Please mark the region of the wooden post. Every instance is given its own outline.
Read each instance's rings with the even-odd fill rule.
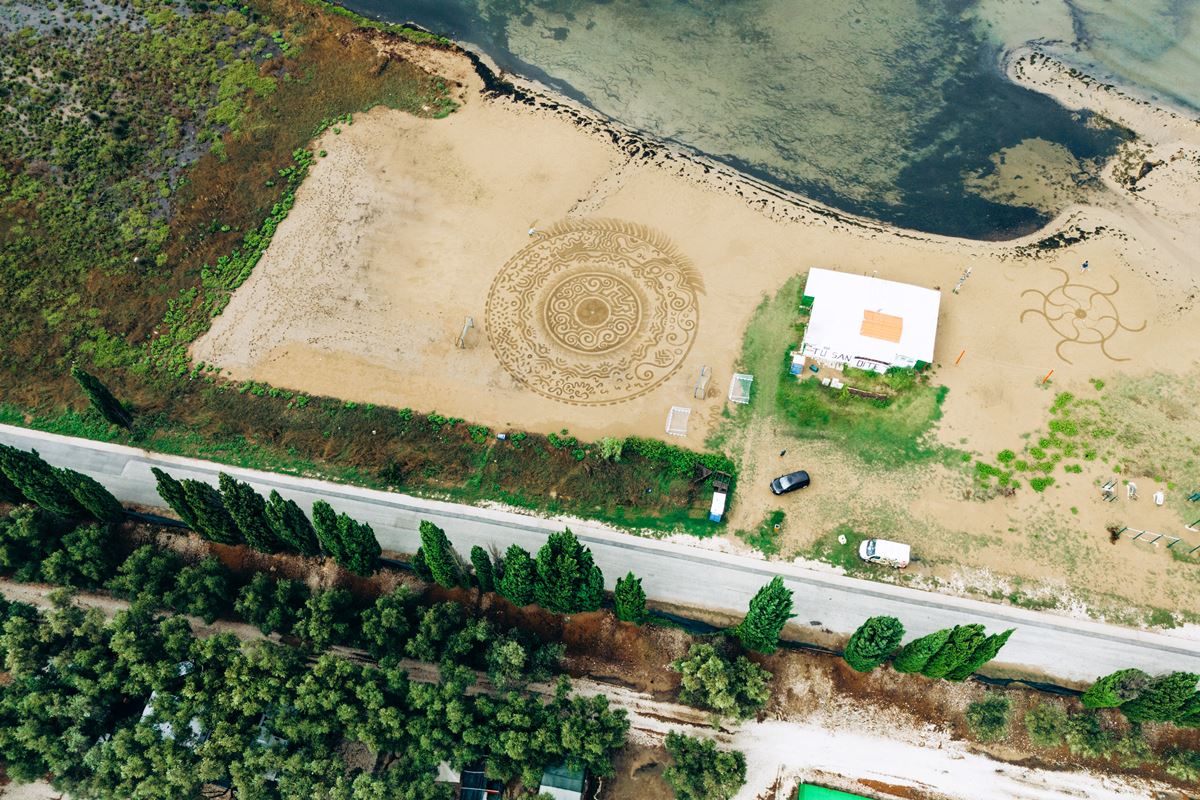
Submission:
[[[965,349],[960,352],[960,353],[956,359],[955,364],[956,365],[958,365],[962,358],[965,353]]]

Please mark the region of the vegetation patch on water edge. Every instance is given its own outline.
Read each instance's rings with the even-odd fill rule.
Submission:
[[[358,26],[380,31],[417,44],[444,47],[453,47],[454,43],[450,39],[410,25],[393,23],[371,19],[329,0],[303,0],[327,12],[347,18]]]

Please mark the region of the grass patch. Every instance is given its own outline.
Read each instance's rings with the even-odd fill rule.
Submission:
[[[752,547],[769,556],[778,554],[782,526],[787,514],[781,510],[773,510],[754,531],[738,531],[737,535]]]
[[[1021,450],[1005,449],[996,454],[997,468],[977,468],[976,478],[982,485],[1005,486],[1004,476],[1024,472],[1038,473],[1028,484],[1038,493],[1053,485],[1058,470],[1067,475],[1081,475],[1087,464],[1107,463],[1113,474],[1145,476],[1158,483],[1167,483],[1170,501],[1182,517],[1187,517],[1186,492],[1170,490],[1170,486],[1200,485],[1200,438],[1196,434],[1194,396],[1200,389],[1200,373],[1193,372],[1180,376],[1155,375],[1139,378],[1120,377],[1107,386],[1097,378],[1091,382],[1098,392],[1105,389],[1103,398],[1077,396],[1067,391],[1054,395],[1044,431],[1022,435],[1027,443]],[[1195,516],[1182,520],[1190,523]]]
[[[810,548],[798,554],[808,559],[820,561],[842,568],[849,575],[867,575],[874,571],[871,566],[862,561],[858,554],[859,545],[862,541],[871,537],[856,530],[848,524],[843,524],[819,538]],[[839,537],[846,538],[844,544],[839,541]]]
[[[705,446],[714,449],[722,448],[737,432],[743,430],[757,416],[772,413],[772,403],[781,381],[788,378],[779,368],[780,348],[801,336],[804,329],[796,310],[797,298],[802,294],[805,275],[791,277],[778,291],[774,297],[765,296],[755,311],[744,334],[742,350],[736,369],[740,372],[754,375],[755,379],[751,389],[750,403],[724,409],[724,421],[710,436]]]
[[[797,380],[785,379],[779,386],[777,405],[779,417],[790,424],[790,432],[801,438],[818,438],[832,440],[867,464],[896,469],[915,463],[947,459],[949,451],[945,448],[930,444],[928,435],[942,415],[941,407],[949,389],[920,383],[887,402],[854,397],[846,389],[831,390],[814,379]]]
[[[723,456],[686,450],[653,440],[625,439],[619,461],[605,458],[599,445],[583,443],[571,437],[513,433],[503,442],[491,435],[481,440],[479,428],[443,416],[315,398],[300,406],[286,396],[240,394],[225,384],[215,383],[206,389],[206,404],[216,415],[240,415],[251,431],[256,421],[263,427],[253,433],[227,429],[221,434],[202,432],[163,415],[138,415],[130,433],[106,423],[93,411],[38,416],[11,405],[0,405],[0,422],[63,434],[131,445],[158,452],[201,458],[253,469],[327,479],[374,488],[469,503],[492,500],[538,511],[584,516],[632,529],[679,530],[706,537],[725,528],[708,520],[712,477],[696,482],[697,464],[734,474],[732,463]]]

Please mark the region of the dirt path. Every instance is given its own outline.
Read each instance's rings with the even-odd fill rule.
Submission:
[[[837,698],[803,720],[767,719],[713,730],[706,713],[680,704],[661,701],[641,692],[588,679],[575,679],[574,690],[584,696],[604,695],[612,705],[627,711],[631,725],[631,739],[643,745],[660,745],[667,732],[674,730],[696,737],[711,738],[746,754],[748,782],[734,800],[789,796],[799,782],[816,778],[862,791],[864,780],[964,800],[1053,800],[1084,797],[1094,800],[1118,800],[1151,796],[1170,787],[1134,778],[1120,778],[1083,771],[1056,771],[1005,764],[973,751],[970,745],[926,724],[895,713],[882,714]],[[0,594],[48,609],[53,588],[0,580]],[[266,638],[253,626],[223,621],[209,625],[190,617],[197,636],[229,631],[245,641]],[[78,603],[102,609],[108,617],[129,606],[124,601],[92,593],[77,594]],[[406,659],[402,664],[414,681],[433,682],[439,678],[436,666]],[[529,687],[538,694],[553,695],[553,685],[539,684]],[[361,661],[363,652],[339,647],[340,653]],[[10,794],[0,790],[0,797],[40,797],[44,795]],[[483,680],[472,691],[489,691]],[[787,794],[774,793],[782,787]]]

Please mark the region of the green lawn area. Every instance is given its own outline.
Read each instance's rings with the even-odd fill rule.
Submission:
[[[930,443],[929,436],[939,418],[947,389],[931,383],[928,371],[896,370],[884,375],[848,368],[842,373],[825,368],[819,376],[836,375],[849,385],[870,392],[890,395],[885,401],[853,396],[846,389],[834,390],[821,385],[817,375],[798,381],[789,373],[790,352],[798,347],[803,335],[806,312],[801,305],[804,286],[803,274],[786,281],[773,298],[764,298],[746,330],[739,370],[756,376],[751,403],[727,414],[726,422],[710,440],[710,445],[724,445],[754,420],[772,417],[796,438],[831,440],[866,464],[894,469],[916,462],[952,459],[955,453]]]

